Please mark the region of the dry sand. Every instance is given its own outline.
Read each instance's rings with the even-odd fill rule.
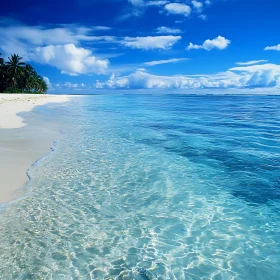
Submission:
[[[23,119],[16,115],[20,112],[24,112],[31,111],[34,107],[39,105],[43,105],[47,103],[64,102],[68,100],[70,96],[64,95],[53,95],[31,94],[0,94],[0,128],[19,128],[24,126],[25,124]]]
[[[53,127],[43,127],[39,125],[26,125],[23,118],[17,115],[18,113],[31,111],[36,106],[43,105],[48,103],[67,102],[71,97],[64,95],[11,94],[0,94],[0,204],[6,202],[11,201],[19,195],[20,189],[28,179],[26,172],[34,162],[48,153],[55,137],[57,136],[58,131]]]

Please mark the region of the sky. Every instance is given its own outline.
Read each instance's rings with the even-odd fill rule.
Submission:
[[[29,0],[21,1],[16,0],[2,2],[0,12],[0,51],[6,59],[12,53],[18,53],[26,63],[31,63],[48,84],[50,93],[93,93],[112,90],[143,90],[186,91],[205,90],[212,92],[224,90],[245,92],[251,90],[258,92],[280,93],[280,38],[279,34],[280,20],[279,14],[280,6],[279,0],[151,0],[71,0],[65,1],[55,0],[41,1]]]

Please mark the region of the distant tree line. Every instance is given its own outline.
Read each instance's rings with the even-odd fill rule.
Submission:
[[[0,53],[0,93],[44,93],[48,90],[48,86],[42,77],[38,75],[34,68],[29,64],[23,63],[22,58],[18,54],[14,54],[9,57],[7,62],[2,58]]]

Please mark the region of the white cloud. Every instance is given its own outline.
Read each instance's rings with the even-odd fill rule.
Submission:
[[[53,88],[51,83],[48,77],[44,76],[43,77],[44,82],[45,81],[47,85],[49,90],[52,90]]]
[[[239,71],[252,73],[262,71],[273,71],[280,72],[280,65],[278,65],[269,63],[267,64],[256,65],[244,66],[234,67],[229,69],[229,70],[234,71]]]
[[[201,2],[194,0],[192,1],[192,5],[193,5],[195,9],[200,10],[203,6],[203,4]]]
[[[1,27],[0,32],[2,39],[1,41],[4,41],[4,39],[17,41],[30,43],[36,45],[58,44],[69,43],[77,43],[80,37],[85,35],[84,30],[76,29],[74,32],[67,28],[59,28],[45,29],[39,26],[12,26],[8,27]]]
[[[128,0],[128,2],[132,4],[132,5],[137,7],[141,6],[145,5],[144,4],[143,0]]]
[[[133,37],[117,38],[113,36],[95,36],[91,34],[95,31],[105,31],[109,29],[109,27],[103,26],[97,26],[90,28],[78,26],[74,24],[66,25],[60,25],[59,27],[51,28],[47,28],[40,26],[28,26],[17,24],[18,25],[0,27],[0,44],[2,53],[7,56],[11,53],[20,53],[25,61],[38,60],[34,54],[34,50],[37,49],[36,52],[44,50],[44,54],[50,50],[51,46],[63,46],[72,44],[78,47],[86,43],[93,45],[109,43],[111,44],[121,44],[128,47],[143,49],[169,49],[182,37],[176,36],[163,36]],[[60,65],[60,69],[66,73],[88,73],[88,67],[85,67],[86,70],[64,71],[65,67],[61,67],[61,62],[58,56],[56,56],[56,62],[52,61],[52,65]],[[181,31],[178,29],[164,29],[174,34]],[[44,59],[40,59],[41,63],[43,63]],[[76,66],[73,68],[77,69],[80,67]],[[164,31],[162,28],[157,31]]]
[[[210,0],[206,0],[205,3],[206,5],[210,5],[211,3],[211,1]]]
[[[90,42],[96,45],[100,43],[116,43],[117,39],[112,36],[93,36],[92,34],[95,32],[105,31],[110,29],[110,27],[102,26],[97,26],[89,28],[73,24],[61,25],[51,28],[52,27],[34,26],[27,26],[17,22],[10,26],[9,22],[1,21],[2,25],[0,28],[0,46],[2,54],[7,57],[11,53],[17,53],[21,55],[25,61],[30,61],[34,60],[43,63],[51,65],[56,67],[65,73],[77,74],[88,73],[103,73],[108,64],[108,60],[99,60],[90,54],[86,57],[77,56],[75,59],[67,50],[69,45],[73,45],[74,47],[84,51],[84,53],[89,53],[91,51],[78,47],[85,42]],[[54,58],[47,60],[46,57],[50,55],[50,51],[54,53]],[[63,57],[69,59],[68,61],[62,62]],[[61,57],[57,52],[61,52]]]
[[[51,45],[44,47],[37,47],[34,52],[35,53],[30,54],[33,60],[46,64],[53,66],[61,70],[61,72],[66,74],[73,75],[94,73],[99,74],[105,72],[108,66],[109,62],[107,59],[103,60],[100,60],[93,56],[91,51],[81,47],[77,47],[73,44],[66,44],[64,45]]]
[[[263,63],[267,62],[267,60],[253,60],[255,61],[241,62],[236,62],[237,65],[243,65],[241,66],[246,65],[252,65],[256,64]]]
[[[146,3],[146,5],[151,6],[162,6],[168,3],[168,1],[150,1]]]
[[[86,85],[83,83],[77,83],[66,82],[62,83],[57,83],[50,91],[62,93],[86,93],[91,91],[90,87]]]
[[[75,83],[75,84],[70,82],[66,82],[63,84],[58,84],[55,86],[59,87],[64,86],[62,87],[69,88],[78,88],[79,86],[79,84]]]
[[[157,36],[137,37],[125,37],[123,41],[121,43],[126,46],[132,48],[148,50],[149,49],[164,49],[162,50],[170,49],[175,43],[181,39],[181,36],[174,36],[170,35],[168,36]]]
[[[96,26],[92,27],[92,30],[101,31],[107,31],[113,29],[111,27],[105,26]]]
[[[243,82],[245,82],[247,86],[256,86],[263,87],[280,86],[280,65],[272,64],[264,64],[260,65],[254,65],[246,66],[234,67],[228,70],[237,72],[240,73],[238,74],[243,76]]]
[[[95,36],[89,35],[96,31],[105,31],[110,29],[110,27],[102,26],[98,26],[89,28],[81,26],[71,25],[72,24],[51,28],[46,28],[42,26],[28,26],[24,25],[6,26],[0,27],[0,33],[1,37],[0,42],[4,45],[6,40],[13,40],[19,42],[27,43],[35,45],[65,44],[72,43],[77,44],[81,41],[111,41],[115,38],[111,36]]]
[[[162,27],[158,27],[156,30],[158,34],[177,34],[184,33],[179,29],[166,27],[164,26],[160,26]]]
[[[174,63],[186,60],[188,60],[188,58],[171,58],[173,59],[162,60],[152,61],[144,63],[144,65],[151,66],[153,66],[163,64]]]
[[[211,75],[198,75],[194,76],[188,75],[162,76],[150,74],[140,69],[133,73],[126,76],[116,77],[112,75],[109,80],[104,83],[97,81],[96,86],[98,88],[111,88],[134,89],[197,89],[210,88],[214,89],[239,88],[260,88],[264,87],[271,88],[275,88],[280,87],[280,65],[272,64],[266,64],[264,65],[257,65],[231,68],[228,71]]]
[[[230,44],[230,40],[227,39],[221,36],[219,36],[212,40],[209,39],[204,41],[205,42],[201,45],[196,45],[192,43],[191,42],[187,48],[187,50],[196,49],[200,49],[211,50],[215,48],[222,50],[226,48]]]
[[[191,11],[191,7],[185,4],[175,3],[170,3],[164,6],[165,10],[167,10],[168,13],[171,14],[184,15],[182,16],[188,17],[190,15]]]
[[[123,14],[120,15],[117,20],[120,21],[128,20],[129,18],[134,17],[138,17],[143,15],[147,8],[152,7],[159,7],[163,6],[169,2],[164,0],[159,1],[155,0],[150,1],[140,0],[128,0],[128,4],[129,3],[134,7],[131,9],[125,9],[123,13]]]
[[[163,0],[155,1],[157,0],[153,1],[148,1],[144,2],[143,0],[128,0],[128,1],[132,6],[137,7],[154,6],[162,6],[168,3],[168,1]]]
[[[207,16],[205,14],[201,14],[200,16],[199,14],[199,18],[203,20],[207,20]]]
[[[144,71],[137,70],[136,72],[122,77],[117,77],[113,76],[107,81],[103,83],[98,82],[96,85],[97,88],[112,88],[135,89],[174,89],[201,88],[210,87],[217,88],[221,87],[225,88],[227,84],[219,79],[211,79],[210,81],[208,77],[201,77],[195,78],[181,75],[173,76],[161,76],[150,74]]]
[[[271,50],[280,51],[280,44],[279,44],[275,46],[268,46],[263,50]]]

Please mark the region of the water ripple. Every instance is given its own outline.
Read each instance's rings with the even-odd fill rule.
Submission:
[[[83,104],[73,104],[70,108],[72,117],[64,122],[64,133],[57,143],[57,149],[29,172],[32,178],[27,187],[32,191],[30,195],[1,209],[0,224],[0,279],[181,279],[253,279],[279,279],[280,245],[280,201],[279,182],[280,156],[278,147],[280,126],[280,103],[272,97],[223,97],[143,96],[93,96],[84,98]]]

